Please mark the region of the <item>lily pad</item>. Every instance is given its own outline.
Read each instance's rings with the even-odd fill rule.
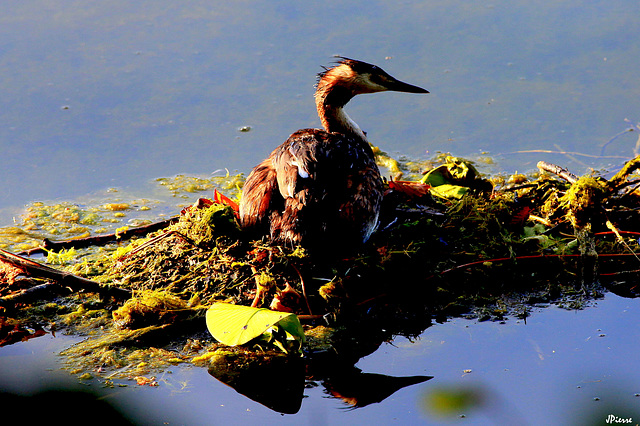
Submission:
[[[242,345],[262,335],[275,327],[281,328],[287,336],[287,340],[291,339],[300,343],[304,343],[304,332],[296,314],[274,311],[264,308],[259,308],[223,303],[214,303],[208,310],[206,314],[206,321],[208,329],[215,339],[224,344],[231,346]]]

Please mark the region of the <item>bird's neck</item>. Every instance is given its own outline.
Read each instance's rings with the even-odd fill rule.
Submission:
[[[327,84],[321,85],[322,81],[318,86],[315,96],[317,111],[323,126],[327,132],[344,134],[350,136],[355,137],[365,142],[367,141],[365,134],[353,120],[344,112],[344,107],[354,95],[350,90],[341,86],[332,84]]]

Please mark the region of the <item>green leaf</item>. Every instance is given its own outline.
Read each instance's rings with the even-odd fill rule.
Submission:
[[[432,187],[429,189],[432,195],[447,199],[459,199],[463,197],[469,190],[470,188],[456,185],[444,184],[436,187]]]
[[[469,189],[468,185],[478,176],[476,169],[468,161],[454,157],[449,156],[445,158],[445,163],[431,170],[419,182],[431,185],[430,191],[432,195],[447,199],[460,199]]]
[[[457,157],[447,156],[445,159],[445,163],[431,170],[421,179],[420,183],[427,183],[433,186],[437,186],[448,183],[451,184],[463,184],[468,183],[479,177],[479,174],[473,165],[468,161]]]
[[[296,314],[274,311],[264,308],[258,308],[222,303],[214,303],[208,310],[206,314],[206,321],[208,329],[215,339],[224,344],[231,346],[242,345],[266,333],[267,340],[282,348],[288,346],[286,340],[294,340],[299,347],[304,341],[304,332]],[[281,338],[277,338],[278,343],[274,343],[271,330],[273,327],[282,329]]]
[[[450,182],[451,178],[446,165],[442,165],[429,171],[420,181],[420,183],[428,184],[433,187],[445,184]]]

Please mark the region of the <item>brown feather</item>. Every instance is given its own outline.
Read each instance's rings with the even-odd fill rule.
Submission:
[[[263,222],[269,211],[273,194],[277,189],[277,183],[276,172],[271,163],[271,156],[262,162],[254,169],[245,182],[239,208],[241,223],[243,228],[253,229],[265,226]]]

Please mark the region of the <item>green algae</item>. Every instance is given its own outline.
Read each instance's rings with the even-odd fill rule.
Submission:
[[[80,239],[116,231],[131,226],[142,226],[158,220],[162,213],[154,213],[163,202],[159,200],[134,197],[127,194],[122,194],[116,189],[110,189],[101,197],[94,196],[82,203],[58,202],[59,203],[33,202],[26,206],[22,215],[14,220],[14,226],[0,227],[0,248],[17,253],[38,247],[44,239],[57,240]],[[225,192],[229,197],[239,199],[244,178],[242,174],[233,175],[227,172],[223,175],[203,177],[182,175],[166,178],[158,178],[156,182],[160,188],[166,189],[173,198],[188,199],[199,193],[210,197],[214,188]]]
[[[244,178],[244,174],[239,174],[233,175],[227,170],[225,174],[217,176],[201,177],[197,176],[179,175],[168,178],[159,178],[155,181],[167,190],[173,197],[189,198],[189,194],[201,192],[211,192],[215,189],[219,189],[232,198],[239,199]]]

